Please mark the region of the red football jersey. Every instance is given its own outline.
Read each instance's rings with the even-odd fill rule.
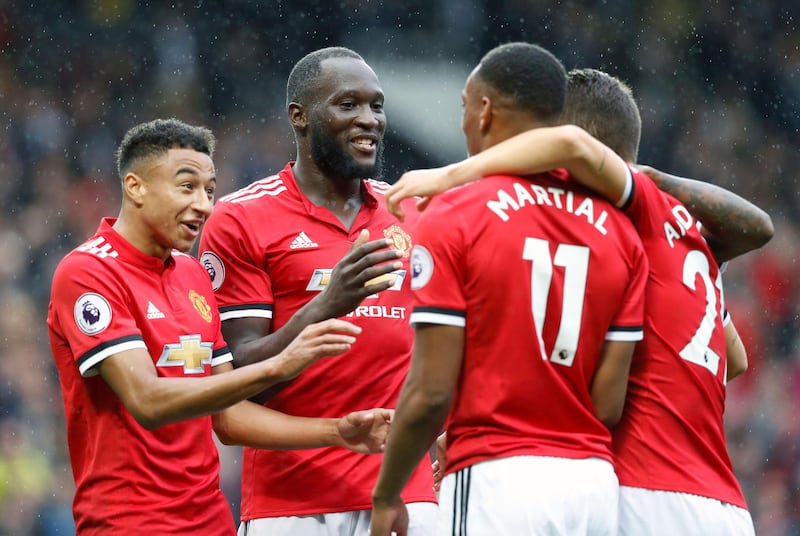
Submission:
[[[327,286],[334,265],[346,254],[362,229],[368,229],[372,240],[385,237],[393,239],[395,248],[411,252],[411,227],[417,213],[409,199],[407,223],[400,223],[387,212],[383,195],[389,185],[371,180],[363,181],[364,203],[349,231],[328,209],[314,205],[301,193],[295,181],[290,163],[277,175],[262,179],[219,200],[201,238],[201,259],[212,276],[222,319],[241,317],[271,317],[273,330],[279,329],[301,307]],[[316,417],[340,417],[352,411],[376,407],[394,408],[410,363],[413,332],[408,323],[411,302],[407,254],[392,288],[362,301],[355,311],[344,318],[364,328],[349,353],[315,363],[270,399],[267,406],[289,414]],[[244,448],[241,519],[362,510],[371,508],[371,494],[383,456],[358,454],[342,448],[334,447],[310,450],[278,451]],[[402,495],[407,502],[435,501],[429,460],[421,463]]]
[[[112,355],[134,348],[147,349],[160,376],[193,378],[210,375],[211,367],[233,359],[222,337],[215,299],[206,273],[193,257],[175,251],[167,261],[143,254],[112,229],[114,219],[104,219],[96,235],[65,257],[55,271],[48,317],[50,343],[61,382],[67,425],[69,449],[76,488],[73,508],[77,532],[130,533],[146,530],[153,534],[183,533],[230,534],[236,533],[229,505],[220,489],[218,452],[213,440],[210,416],[168,424],[150,432],[139,425],[98,372],[97,365]]]
[[[645,338],[637,347],[631,371],[626,405],[622,420],[614,431],[614,448],[621,485],[694,494],[715,499],[746,508],[745,500],[733,471],[727,448],[723,420],[725,396],[726,366],[722,282],[716,261],[700,232],[698,223],[676,199],[661,191],[645,174],[634,174],[633,187],[626,210],[639,231],[650,265],[646,296]]]
[[[488,459],[525,455],[577,458],[597,457],[612,461],[610,431],[594,416],[590,387],[605,340],[635,341],[641,339],[647,262],[641,244],[630,221],[607,201],[594,197],[567,179],[563,170],[528,178],[493,176],[444,194],[434,200],[418,222],[412,261],[415,300],[411,322],[465,326],[465,356],[447,426],[449,473]]]

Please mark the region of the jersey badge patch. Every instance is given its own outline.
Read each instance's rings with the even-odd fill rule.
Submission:
[[[112,313],[110,305],[106,299],[97,293],[85,293],[76,300],[74,307],[74,317],[76,324],[82,332],[88,335],[95,335],[100,333],[108,327],[111,321]]]
[[[385,238],[390,239],[395,249],[403,251],[403,257],[408,257],[413,245],[412,244],[411,238],[399,225],[393,225],[383,230]]]
[[[212,287],[215,292],[220,288],[225,278],[225,269],[224,264],[220,258],[215,254],[209,251],[206,251],[201,254],[200,261],[208,273],[212,283]]]
[[[180,343],[166,344],[158,361],[157,366],[171,367],[176,366],[182,366],[186,374],[199,374],[204,372],[204,365],[212,363],[213,348],[213,344],[209,342],[202,342],[200,335],[190,335],[186,336],[180,336]]]
[[[190,290],[188,297],[194,308],[207,323],[211,323],[212,319],[211,309],[207,302],[206,297],[202,295],[194,290]]]
[[[412,290],[420,289],[427,285],[433,274],[434,265],[432,256],[426,248],[420,245],[413,246],[410,262],[412,275],[411,284]]]

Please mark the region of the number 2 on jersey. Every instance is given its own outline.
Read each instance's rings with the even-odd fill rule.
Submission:
[[[532,262],[531,281],[531,307],[542,358],[547,359],[548,353],[545,349],[542,333],[553,275],[553,265],[564,267],[564,279],[563,300],[561,306],[561,316],[556,339],[553,348],[549,354],[550,361],[570,367],[574,360],[579,338],[588,268],[590,249],[585,246],[557,244],[555,256],[551,256],[549,242],[543,239],[527,237],[523,249],[523,259]]]
[[[715,288],[719,288],[722,297],[721,275],[717,277],[716,285],[711,281],[709,260],[706,255],[699,251],[693,250],[686,255],[683,267],[683,283],[693,291],[697,291],[695,278],[699,275],[703,282],[705,290],[706,305],[704,315],[693,337],[680,352],[681,358],[704,367],[716,375],[718,371],[720,356],[711,349],[709,345],[712,337],[718,310]]]

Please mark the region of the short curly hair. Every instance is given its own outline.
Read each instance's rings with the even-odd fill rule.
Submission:
[[[157,119],[134,126],[125,135],[117,150],[117,169],[120,179],[124,178],[135,162],[158,155],[165,154],[169,149],[178,148],[190,149],[213,156],[216,143],[215,135],[208,128],[190,125],[174,118],[169,119]]]
[[[562,64],[552,53],[535,44],[520,42],[502,44],[488,52],[480,61],[476,75],[482,82],[500,96],[508,100],[512,106],[520,111],[529,113],[544,122],[555,123],[560,116],[564,105],[567,85],[566,70]]]
[[[630,87],[622,81],[604,72],[593,69],[585,68],[572,70],[568,74],[568,86],[566,102],[562,117],[562,122],[578,125],[610,148],[628,162],[636,163],[640,143],[642,124],[640,113]]]

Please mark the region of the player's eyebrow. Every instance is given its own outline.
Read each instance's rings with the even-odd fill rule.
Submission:
[[[183,167],[176,170],[175,177],[178,177],[183,174],[187,173],[199,178],[200,175],[197,169],[189,167]],[[216,177],[214,174],[210,179],[216,187],[217,181]]]
[[[198,172],[196,169],[188,167],[183,167],[176,170],[175,176],[176,174],[176,176],[180,175],[184,173],[188,173],[196,176],[200,174]]]

